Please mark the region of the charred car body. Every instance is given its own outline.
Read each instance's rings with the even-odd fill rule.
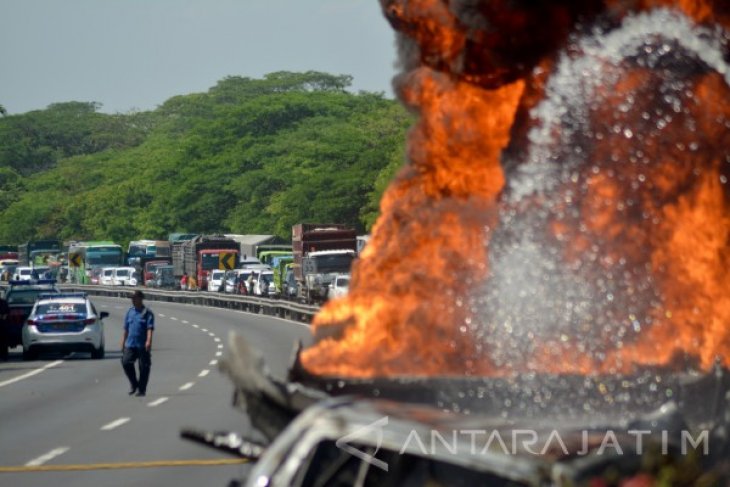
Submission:
[[[231,433],[205,434],[188,429],[182,435],[243,457],[258,460],[248,477],[231,483],[255,486],[376,485],[605,486],[669,477],[673,485],[691,485],[700,478],[700,485],[726,485],[730,478],[730,417],[727,406],[730,396],[730,374],[720,364],[710,373],[674,373],[660,369],[647,369],[630,376],[526,375],[509,378],[448,377],[355,379],[312,376],[295,360],[286,382],[270,377],[263,362],[241,337],[233,337],[230,355],[221,365],[235,384],[235,405],[245,411],[268,442],[253,441]]]

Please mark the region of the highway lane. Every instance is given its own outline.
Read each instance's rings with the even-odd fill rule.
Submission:
[[[223,485],[249,467],[239,465],[171,466],[179,462],[228,461],[230,457],[179,438],[180,428],[188,426],[214,431],[231,430],[251,434],[246,416],[231,407],[232,384],[216,368],[225,351],[230,330],[242,334],[263,354],[275,375],[284,376],[295,342],[310,343],[308,326],[275,318],[221,309],[151,301],[146,303],[156,313],[157,327],[153,344],[153,363],[147,398],[127,396],[128,385],[119,363],[123,315],[131,304],[127,299],[92,297],[97,309],[111,312],[105,323],[107,357],[103,360],[92,360],[81,354],[46,356],[32,362],[22,362],[19,347],[11,351],[10,361],[0,364],[0,485],[32,486],[50,483],[79,486],[116,485]],[[32,463],[35,468],[85,466],[85,470],[2,472],[3,468],[23,466]]]

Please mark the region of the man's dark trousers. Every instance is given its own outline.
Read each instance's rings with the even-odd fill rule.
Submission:
[[[123,352],[122,361],[123,369],[129,380],[131,387],[142,393],[146,393],[147,386],[151,367],[151,353],[143,348],[135,348],[125,347]],[[137,377],[134,363],[139,359],[139,380]]]

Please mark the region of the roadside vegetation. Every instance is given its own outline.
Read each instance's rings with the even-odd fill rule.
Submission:
[[[260,79],[227,77],[206,92],[172,97],[153,111],[122,114],[103,114],[95,102],[72,102],[52,104],[45,109],[16,115],[8,112],[0,118],[0,243],[15,243],[44,238],[77,239],[110,239],[122,244],[137,238],[165,238],[171,232],[274,234],[291,239],[291,225],[304,221],[346,223],[365,233],[377,217],[379,197],[404,160],[405,133],[413,118],[399,103],[374,92],[350,93],[350,76],[311,72],[303,73],[277,72]]]

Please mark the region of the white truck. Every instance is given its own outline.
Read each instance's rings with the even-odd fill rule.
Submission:
[[[297,284],[297,299],[308,303],[323,302],[327,299],[329,287],[337,274],[349,273],[351,265],[357,254],[357,243],[355,230],[341,224],[298,224],[293,227],[292,242],[294,258],[293,269]]]

